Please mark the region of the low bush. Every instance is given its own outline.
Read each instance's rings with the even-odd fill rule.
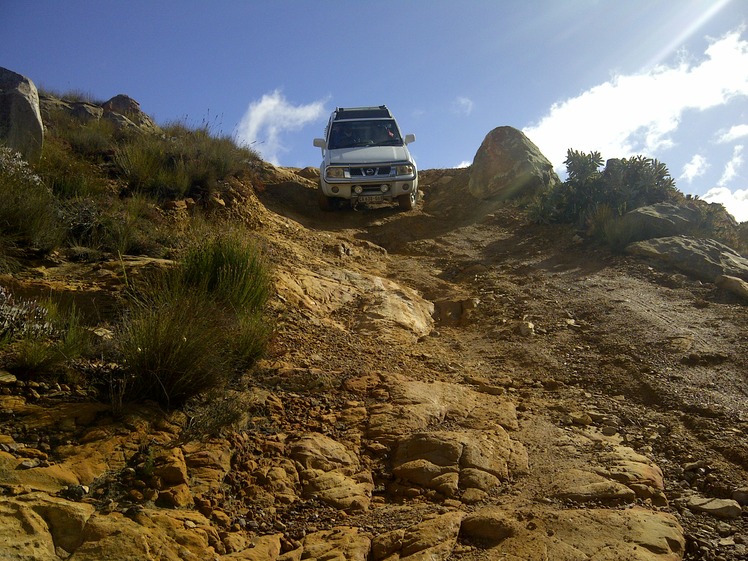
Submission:
[[[52,250],[60,244],[64,237],[64,230],[59,220],[59,204],[51,191],[44,184],[39,176],[35,174],[18,153],[6,147],[0,146],[0,236],[4,241],[1,245],[7,248],[11,248],[18,244],[45,252]]]
[[[149,399],[173,409],[195,396],[219,390],[262,357],[272,329],[262,314],[272,286],[265,259],[242,232],[225,227],[213,213],[201,211],[210,193],[224,188],[223,182],[245,174],[259,158],[251,149],[238,147],[230,138],[211,134],[208,126],[192,128],[180,123],[168,125],[159,134],[120,130],[110,120],[80,119],[61,110],[45,116],[47,133],[41,161],[32,168],[10,150],[0,148],[0,270],[9,271],[37,252],[69,246],[65,254],[79,262],[110,258],[112,254],[140,254],[178,259],[175,268],[128,286],[129,299],[113,330],[118,334],[108,343],[97,342],[97,350],[110,368],[80,367],[91,384],[107,388],[114,404]],[[82,364],[75,357],[89,355],[91,343],[74,310],[67,316],[54,314],[52,305],[0,298],[0,343],[4,343],[3,360],[21,372],[67,372],[69,366]],[[197,200],[188,213],[165,210],[162,201],[190,196]]]
[[[36,168],[38,173],[48,188],[58,197],[62,199],[97,196],[106,192],[109,186],[107,179],[98,167],[74,153],[68,146],[53,136],[45,141],[42,157]]]
[[[152,399],[169,408],[179,406],[192,397],[224,385],[235,375],[252,365],[263,354],[271,329],[261,315],[269,293],[270,279],[265,262],[253,245],[233,232],[198,241],[195,246],[187,249],[183,261],[176,267],[132,287],[132,307],[117,338],[121,356],[128,373],[122,393],[123,400]]]
[[[227,378],[229,363],[224,351],[226,328],[224,317],[212,302],[206,300],[203,294],[184,292],[180,294],[173,292],[155,297],[148,297],[136,304],[126,318],[117,337],[121,357],[128,373],[122,393],[124,400],[152,399],[169,408],[179,406],[191,397],[224,384]]]
[[[164,129],[164,135],[145,135],[121,144],[115,153],[114,160],[119,172],[132,191],[144,193],[163,199],[204,196],[215,190],[217,182],[246,169],[250,163],[258,160],[257,154],[249,148],[237,146],[229,137],[213,137],[207,128],[190,129],[185,124],[172,124]]]
[[[267,270],[267,265],[254,245],[236,231],[230,231],[211,238],[197,241],[185,254],[179,273],[180,277],[179,281],[207,293],[240,315],[253,312],[262,308],[268,297],[270,286],[270,280]]]
[[[82,325],[80,314],[74,306],[67,308],[50,299],[42,301],[17,299],[7,290],[0,287],[0,340],[11,347],[10,368],[31,375],[46,374],[69,363],[73,360],[88,353],[91,347],[91,339],[88,330]]]

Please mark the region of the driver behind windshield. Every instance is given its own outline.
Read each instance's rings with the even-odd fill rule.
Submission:
[[[393,122],[385,122],[383,123],[369,123],[365,127],[360,123],[356,124],[352,123],[335,123],[332,130],[330,148],[332,149],[347,148],[359,146],[364,146],[397,144],[402,143],[398,132]]]

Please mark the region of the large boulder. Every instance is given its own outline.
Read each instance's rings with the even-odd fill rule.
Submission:
[[[485,138],[476,154],[470,171],[469,190],[473,196],[482,199],[508,199],[530,195],[540,189],[550,187],[559,182],[559,178],[553,170],[552,164],[522,132],[512,127],[504,126],[492,130]]]
[[[56,97],[52,95],[46,94],[40,97],[40,108],[42,117],[47,124],[53,122],[55,113],[62,113],[83,124],[104,120],[111,122],[118,131],[126,131],[152,133],[160,133],[161,129],[150,116],[142,111],[138,102],[128,96],[121,94],[115,96],[102,104],[96,102]]]
[[[43,144],[44,130],[39,107],[39,97],[36,86],[30,79],[4,68],[0,67],[0,144],[4,144],[17,151],[28,161],[33,162],[40,158]]]
[[[100,120],[103,115],[103,110],[101,106],[93,102],[72,100],[68,99],[61,99],[49,94],[40,94],[40,107],[42,119],[48,125],[53,120],[55,113],[65,113],[76,120],[82,123],[87,123]]]
[[[640,235],[640,239],[654,238],[687,234],[693,231],[699,224],[701,215],[695,205],[677,205],[670,203],[659,203],[634,209],[623,216],[622,220],[624,224],[637,231]]]
[[[110,99],[101,106],[104,113],[104,118],[113,121],[115,125],[118,129],[122,129],[135,128],[145,132],[159,132],[160,130],[154,121],[145,113],[141,110],[140,105],[137,101],[124,94],[119,94]]]
[[[748,281],[748,260],[729,247],[714,240],[708,239],[697,239],[684,236],[672,236],[636,242],[627,246],[626,251],[631,254],[656,259],[702,281],[709,282],[714,282],[720,277],[724,275],[735,277]]]

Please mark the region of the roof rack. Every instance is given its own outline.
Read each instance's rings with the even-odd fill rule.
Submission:
[[[361,107],[343,108],[339,107],[335,109],[334,120],[347,120],[373,118],[392,118],[392,115],[389,110],[384,104],[376,107]]]

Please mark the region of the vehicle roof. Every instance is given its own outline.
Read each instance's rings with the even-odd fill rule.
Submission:
[[[391,113],[385,105],[373,107],[359,107],[343,108],[339,107],[334,110],[333,117],[334,121],[359,119],[380,118],[393,118]]]

